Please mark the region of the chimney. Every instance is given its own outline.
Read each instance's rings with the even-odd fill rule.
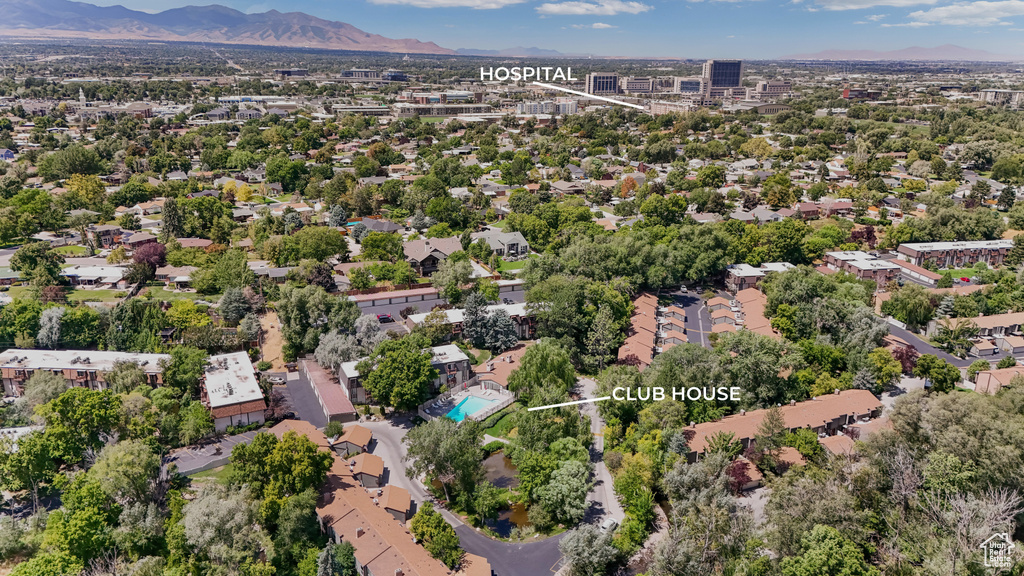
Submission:
[[[834,394],[836,395],[840,395],[840,390],[838,389],[834,389]]]
[[[395,571],[395,576],[404,576],[404,571],[400,568],[396,568]]]
[[[357,526],[356,533],[357,538],[360,537],[364,534],[364,530],[362,526],[358,527]]]
[[[745,409],[741,409],[740,414],[741,416],[746,414],[746,410]]]
[[[795,406],[796,402],[795,400],[791,400],[790,402],[790,406]]]

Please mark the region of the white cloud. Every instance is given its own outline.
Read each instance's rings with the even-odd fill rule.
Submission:
[[[571,28],[578,29],[608,29],[617,28],[617,26],[612,25],[598,22],[590,25],[586,24],[577,24],[571,25]]]
[[[879,25],[884,28],[901,27],[917,28],[930,26],[931,24],[924,22],[919,22],[916,21],[912,22],[901,23],[885,24]]]
[[[866,17],[867,20],[874,21],[878,21],[883,19],[887,17],[889,15],[885,14],[873,14],[875,15],[870,15]]]
[[[1003,25],[1008,24],[1002,19],[1024,15],[1024,0],[1013,0],[987,1],[983,0],[949,5],[913,12],[908,16],[916,23],[967,26],[980,26]]]
[[[421,8],[461,8],[484,9],[498,9],[510,5],[519,4],[526,0],[370,0],[371,3],[383,5],[406,5]]]
[[[563,2],[542,4],[536,8],[538,13],[548,15],[615,15],[620,13],[637,14],[649,11],[653,7],[636,1],[610,0],[598,0],[591,2],[573,0]]]
[[[881,6],[898,7],[905,7],[923,5],[932,5],[936,4],[938,0],[816,0],[816,4],[825,10],[834,11],[865,9]]]

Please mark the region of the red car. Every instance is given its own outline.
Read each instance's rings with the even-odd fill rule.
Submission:
[[[962,277],[961,276],[960,281],[967,283],[971,282],[970,281],[970,278]]]

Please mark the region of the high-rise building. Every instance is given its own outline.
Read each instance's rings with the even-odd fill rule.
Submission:
[[[618,94],[619,90],[619,76],[615,73],[591,73],[586,76],[586,92],[590,94]]]
[[[703,65],[702,74],[706,81],[706,86],[710,88],[727,88],[740,87],[742,78],[742,60],[709,60]]]

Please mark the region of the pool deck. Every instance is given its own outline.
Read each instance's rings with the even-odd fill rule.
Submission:
[[[423,405],[420,410],[421,416],[425,416],[431,419],[445,416],[461,402],[467,398],[474,397],[490,402],[486,409],[493,407],[512,397],[511,393],[503,390],[491,390],[481,385],[475,385],[453,395],[445,397],[440,400],[435,399]],[[475,413],[466,415],[466,419],[471,419],[484,410],[479,410]]]

